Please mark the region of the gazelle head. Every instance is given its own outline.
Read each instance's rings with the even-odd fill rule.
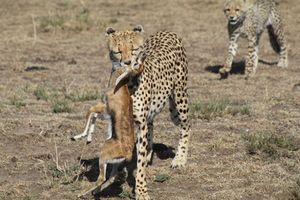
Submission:
[[[115,88],[114,92],[115,92],[122,86],[128,82],[130,77],[133,77],[139,75],[143,72],[144,68],[144,62],[146,58],[146,56],[143,50],[140,50],[137,56],[134,60],[133,59],[130,66],[125,66],[123,71],[124,71],[116,80],[115,84]]]

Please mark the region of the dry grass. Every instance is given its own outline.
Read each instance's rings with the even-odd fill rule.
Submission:
[[[227,114],[234,116],[239,115],[245,115],[250,116],[251,112],[250,110],[251,110],[249,106],[245,105],[241,105],[231,102],[227,99],[221,99],[219,100],[215,100],[209,101],[204,103],[199,100],[195,102],[190,106],[192,115],[193,115],[198,118],[203,119],[210,120],[216,117],[221,117]]]
[[[300,143],[299,139],[289,136],[285,136],[270,132],[257,132],[259,133],[251,134],[246,134],[242,137],[246,140],[247,144],[247,150],[249,154],[257,154],[260,152],[264,153],[268,156],[273,157],[271,158],[288,157],[292,157],[293,152],[297,152],[300,148]]]
[[[166,108],[155,120],[154,142],[165,148],[157,150],[154,156],[153,165],[148,168],[147,175],[149,193],[153,199],[203,199],[207,200],[220,199],[299,199],[300,152],[299,148],[300,116],[299,105],[300,93],[293,86],[300,82],[299,75],[300,49],[299,45],[300,28],[297,16],[299,6],[296,0],[280,1],[280,7],[286,23],[286,33],[289,45],[289,69],[279,69],[275,65],[259,64],[256,76],[245,82],[242,73],[244,56],[248,45],[241,40],[233,74],[228,79],[220,81],[216,70],[223,64],[228,42],[225,21],[222,11],[222,2],[207,0],[200,1],[192,0],[141,1],[135,0],[125,2],[120,0],[110,1],[58,1],[33,0],[29,2],[17,1],[1,1],[0,43],[1,47],[0,62],[0,158],[0,199],[10,200],[15,199],[74,199],[80,193],[93,185],[97,178],[97,167],[92,161],[97,155],[99,147],[105,138],[106,124],[98,122],[92,144],[86,145],[85,141],[71,142],[70,137],[83,131],[86,111],[89,107],[99,101],[100,93],[106,88],[111,67],[106,48],[104,31],[108,25],[122,30],[141,23],[144,27],[146,37],[160,30],[171,30],[181,36],[186,49],[189,62],[189,71],[188,84],[191,110],[192,132],[188,162],[186,169],[174,170],[170,168],[171,158],[165,156],[177,147],[179,130],[168,120],[169,115]],[[101,199],[110,199],[129,198],[132,194],[130,185],[123,182],[101,196]],[[260,58],[264,60],[277,61],[277,57],[270,47],[266,34],[263,34],[260,46]],[[87,160],[88,166],[82,167],[78,157]],[[78,173],[87,172],[79,178]],[[94,199],[90,195],[86,199]]]

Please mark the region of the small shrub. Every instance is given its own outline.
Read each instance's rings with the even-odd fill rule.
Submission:
[[[114,24],[118,22],[118,19],[116,18],[111,18],[109,21],[110,24]]]
[[[77,179],[80,174],[84,171],[82,165],[78,164],[74,164],[74,165],[67,166],[67,165],[64,166],[59,168],[58,170],[57,166],[50,166],[48,169],[49,172],[51,176],[54,180],[59,182],[63,184],[69,184],[73,182]]]
[[[13,96],[10,100],[11,105],[13,105],[17,107],[18,108],[26,106],[26,104],[22,98],[15,96]]]
[[[40,28],[43,32],[47,32],[52,28],[63,28],[64,25],[66,21],[66,17],[62,15],[56,14],[54,15],[44,16],[40,18],[40,22],[39,26]]]
[[[297,151],[299,150],[300,146],[300,142],[294,138],[285,136],[281,136],[275,133],[265,132],[259,132],[259,133],[248,135],[244,135],[243,137],[244,139],[247,143],[247,150],[249,154],[256,154],[259,152],[261,152],[270,157],[275,158],[284,157],[288,157],[290,156],[290,152]]]
[[[199,118],[210,120],[216,117],[220,117],[226,114],[229,114],[233,116],[240,115],[246,115],[250,116],[251,112],[250,111],[250,107],[246,105],[235,105],[237,104],[229,101],[230,100],[225,99],[221,99],[219,100],[215,100],[207,102],[202,102],[198,101],[192,104],[191,107],[191,111],[193,115]]]
[[[72,108],[72,107],[69,101],[65,99],[54,99],[52,103],[52,110],[54,113],[58,113],[67,112],[67,113],[71,112]]]
[[[28,83],[26,84],[22,87],[23,92],[26,93],[30,93],[31,92],[31,88],[29,84]]]
[[[165,174],[160,174],[156,176],[154,180],[156,182],[160,182],[160,183],[164,182],[169,179],[169,175]]]
[[[43,99],[41,100],[45,100],[47,101],[49,97],[48,93],[47,92],[45,87],[43,86],[39,86],[34,90],[34,94],[38,100]]]
[[[222,100],[218,101],[214,101],[206,103],[198,102],[194,103],[191,107],[192,112],[197,115],[201,118],[209,120],[215,117],[223,115],[223,114],[228,106],[229,104],[227,100]]]
[[[75,23],[75,27],[74,30],[76,31],[80,31],[89,30],[93,25],[92,21],[93,22],[90,18],[90,13],[89,9],[85,8],[83,8],[76,16],[75,21],[76,19]]]
[[[239,114],[241,115],[245,115],[249,116],[251,115],[250,108],[249,106],[231,106],[233,107],[229,107],[227,111],[227,113],[233,115],[231,116],[235,116]]]
[[[31,196],[26,196],[21,200],[34,200],[37,199]]]
[[[83,101],[87,101],[94,100],[98,99],[100,95],[99,95],[98,91],[94,90],[84,90],[80,92],[75,92],[68,94],[65,95],[66,98],[74,102]]]
[[[61,1],[56,4],[61,7],[61,8],[65,10],[69,8],[70,6],[70,1],[64,0],[65,1]]]
[[[89,20],[90,14],[90,13],[89,9],[85,8],[83,8],[78,14],[76,17],[77,20],[82,23],[86,23],[86,24],[90,23],[90,18]]]

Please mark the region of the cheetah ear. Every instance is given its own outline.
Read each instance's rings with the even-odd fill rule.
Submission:
[[[134,32],[138,32],[143,33],[144,31],[143,26],[142,25],[138,25],[134,27],[133,30]]]
[[[117,31],[113,28],[111,27],[107,27],[109,28],[106,28],[106,36],[110,35],[111,34],[116,32]]]

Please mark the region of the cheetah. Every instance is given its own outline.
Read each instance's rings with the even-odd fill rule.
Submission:
[[[142,26],[138,26],[132,31],[117,31],[112,28],[107,28],[106,32],[108,43],[108,47],[113,67],[112,72],[116,67],[136,66],[142,70],[136,81],[132,81],[132,92],[131,96],[133,100],[133,118],[138,128],[137,135],[137,168],[135,192],[137,200],[146,200],[150,199],[147,189],[146,182],[146,168],[152,157],[153,135],[153,123],[155,116],[161,112],[165,104],[169,101],[169,107],[171,119],[173,123],[181,128],[179,143],[175,157],[172,162],[171,167],[175,168],[185,166],[187,161],[188,145],[190,134],[190,128],[187,85],[188,64],[184,47],[180,38],[174,33],[165,31],[161,31],[151,36],[143,43],[140,42],[144,31]],[[139,64],[140,57],[144,57],[143,62]],[[127,73],[125,73],[124,78],[128,78]]]
[[[254,75],[255,74],[258,62],[258,49],[259,41],[264,29],[268,30],[269,37],[271,45],[274,51],[279,54],[278,67],[286,68],[288,65],[288,54],[285,36],[283,30],[283,26],[278,9],[274,0],[226,0],[224,7],[224,12],[228,20],[229,45],[227,58],[223,67],[219,71],[221,78],[226,78],[230,72],[232,63],[237,50],[237,41],[240,36],[248,39],[248,55],[246,61],[246,67],[245,71],[246,79]]]

